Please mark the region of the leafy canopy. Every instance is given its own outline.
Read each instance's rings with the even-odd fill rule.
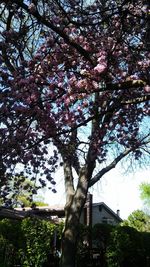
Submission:
[[[142,182],[139,188],[140,190],[140,196],[143,201],[144,207],[145,212],[149,214],[150,214],[150,183],[143,182],[143,184]]]
[[[148,6],[145,1],[93,1],[89,2],[68,0],[62,1],[57,0],[37,1],[13,1],[1,1],[0,14],[0,91],[1,95],[0,104],[1,123],[0,128],[0,180],[2,192],[7,192],[7,182],[17,175],[27,175],[31,180],[36,181],[43,187],[48,182],[51,189],[55,192],[55,182],[52,174],[66,159],[78,175],[83,166],[91,165],[87,171],[88,185],[91,186],[99,180],[106,172],[115,167],[120,160],[132,152],[135,158],[138,159],[148,152],[149,134],[148,122],[149,110],[150,88],[148,67],[150,62],[148,34],[149,24],[148,20],[149,16]],[[92,177],[95,165],[99,171],[96,176]],[[107,159],[107,169],[103,166]]]
[[[141,232],[150,232],[150,216],[145,213],[144,212],[140,210],[137,210],[135,211],[129,215],[128,219],[123,222],[122,225],[132,227]]]
[[[141,199],[144,200],[147,205],[150,206],[150,183],[143,183],[140,185]]]

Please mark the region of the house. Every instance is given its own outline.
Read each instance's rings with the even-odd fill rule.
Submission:
[[[114,225],[116,225],[121,222],[122,222],[122,219],[120,217],[119,211],[118,209],[116,213],[103,202],[98,202],[100,203],[93,203],[92,206],[92,214],[91,223],[93,227],[95,224],[102,223]],[[86,224],[90,224],[88,223],[87,214],[87,208],[84,208],[83,212],[81,216],[81,223]]]
[[[92,225],[94,225],[98,223],[103,223],[108,224],[115,225],[121,222],[123,220],[120,217],[120,212],[118,209],[116,213],[112,210],[103,202],[98,202],[100,203],[94,203],[92,207],[92,216],[93,220],[92,221]]]
[[[116,225],[123,221],[122,220],[120,217],[120,212],[118,209],[116,213],[103,202],[93,203],[92,200],[92,195],[90,194],[88,194],[86,203],[82,212],[80,222],[83,224],[90,225],[93,227],[95,224],[102,223],[114,225]]]

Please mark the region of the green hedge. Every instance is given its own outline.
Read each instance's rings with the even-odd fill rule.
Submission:
[[[43,267],[58,266],[58,257],[54,257],[54,236],[57,231],[57,241],[56,245],[58,250],[60,249],[60,243],[63,225],[55,225],[45,220],[27,218],[21,221],[17,221],[8,219],[4,219],[0,221],[0,267],[13,267],[17,266],[24,267]],[[92,229],[91,235],[93,240],[93,247],[95,246],[100,255],[98,262],[93,264],[91,254],[85,241],[87,238],[89,231],[89,227],[80,226],[79,243],[77,253],[77,261],[78,267],[84,267],[89,265],[94,266],[94,264],[98,264],[102,267],[144,267],[150,266],[150,262],[148,262],[150,258],[150,253],[149,249],[150,245],[150,233],[139,232],[135,229],[127,226],[115,226],[99,224]]]
[[[16,221],[8,219],[4,219],[0,221],[0,267],[10,267],[18,265],[22,267],[41,267],[46,266],[51,259],[50,255],[54,255],[54,235],[57,230],[57,239],[61,239],[62,225],[56,225],[49,222],[45,220],[42,220],[27,218],[21,221]]]
[[[105,266],[106,267],[141,267],[146,266],[144,267],[150,266],[150,262],[148,262],[150,258],[150,233],[146,232],[139,232],[135,229],[128,226],[114,226],[99,224],[94,226],[93,233],[93,239],[95,243],[99,249],[100,255],[101,267]]]

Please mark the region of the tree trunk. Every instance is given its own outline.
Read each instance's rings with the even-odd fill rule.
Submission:
[[[84,196],[83,198],[83,194],[78,194],[74,196],[70,204],[71,205],[66,206],[65,213],[66,211],[66,218],[64,230],[62,240],[62,250],[61,263],[61,267],[74,267],[76,266],[77,252],[78,236],[79,232],[79,228],[80,216],[84,205],[86,200],[86,191]]]
[[[68,213],[67,211],[67,216],[64,230],[62,240],[62,250],[61,263],[61,267],[75,267],[76,265],[77,246],[78,237],[79,227],[79,223],[80,213],[79,209],[77,213],[77,211],[73,211],[72,207]]]
[[[76,267],[77,246],[79,230],[79,226],[80,216],[84,205],[86,200],[88,188],[87,170],[86,167],[80,168],[79,177],[77,186],[75,191],[73,181],[72,167],[69,161],[64,159],[64,168],[65,184],[66,196],[65,217],[65,225],[63,234],[62,239],[62,246],[61,267]]]
[[[76,231],[70,228],[72,227],[66,227],[69,229],[66,229],[63,236],[62,245],[62,250],[61,263],[61,267],[75,267],[76,265],[76,251],[77,235],[77,231]],[[70,238],[69,235],[74,237],[72,237]]]

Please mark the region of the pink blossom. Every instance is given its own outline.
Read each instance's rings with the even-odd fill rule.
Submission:
[[[78,39],[79,42],[83,42],[84,41],[84,37],[83,36],[79,36]]]
[[[94,69],[95,71],[99,73],[103,73],[106,69],[107,68],[107,64],[106,63],[100,64],[101,63],[97,64],[97,65]]]
[[[127,76],[127,72],[123,71],[125,72],[122,72],[121,74],[123,78]]]
[[[40,60],[41,59],[41,55],[42,54],[39,53],[35,54],[35,58],[34,56],[35,60]]]
[[[81,79],[83,80],[79,80],[76,85],[77,85],[77,87],[81,89],[82,88],[86,87],[87,85],[86,79]]]
[[[64,102],[65,102],[66,105],[69,105],[70,103],[70,98],[68,98],[70,97],[66,98]]]
[[[77,109],[80,113],[82,111],[82,107],[80,106],[79,105]]]
[[[92,86],[93,84],[94,89],[98,89],[99,87],[99,86],[98,82],[94,81],[92,81]]]
[[[28,80],[26,79],[20,79],[20,81],[18,83],[19,86],[24,86],[28,85]]]
[[[69,80],[70,85],[73,85],[76,81],[76,77],[74,76],[72,76]]]
[[[131,74],[130,79],[137,80],[139,79],[138,74],[137,75],[136,73],[132,75]]]
[[[75,66],[76,65],[76,61],[72,61],[72,66]]]
[[[98,54],[97,52],[97,56],[100,57],[105,56],[105,59],[107,54],[105,50],[101,50]]]
[[[118,57],[118,56],[122,55],[122,51],[120,50],[116,50],[114,53],[114,55]]]
[[[84,42],[83,47],[86,51],[90,51],[90,46],[88,42]]]
[[[101,51],[97,54],[98,58],[97,61],[98,63],[97,66],[93,69],[99,73],[101,73],[105,71],[107,67],[107,58],[106,60],[107,53],[103,50]]]
[[[35,79],[33,75],[30,75],[28,80],[30,84],[31,83],[35,81]]]
[[[148,85],[147,84],[144,88],[145,92],[146,92],[150,93],[150,86]]]
[[[86,101],[84,102],[83,103],[83,107],[88,107],[88,102]]]
[[[106,61],[106,57],[107,56],[103,55],[101,56],[97,59],[98,63],[102,63]]]
[[[71,30],[72,33],[76,33],[77,30],[74,26]]]
[[[83,75],[87,74],[87,70],[86,69],[82,69],[80,72],[81,75]]]
[[[59,84],[58,82],[58,87],[62,87],[63,84],[60,82]]]

